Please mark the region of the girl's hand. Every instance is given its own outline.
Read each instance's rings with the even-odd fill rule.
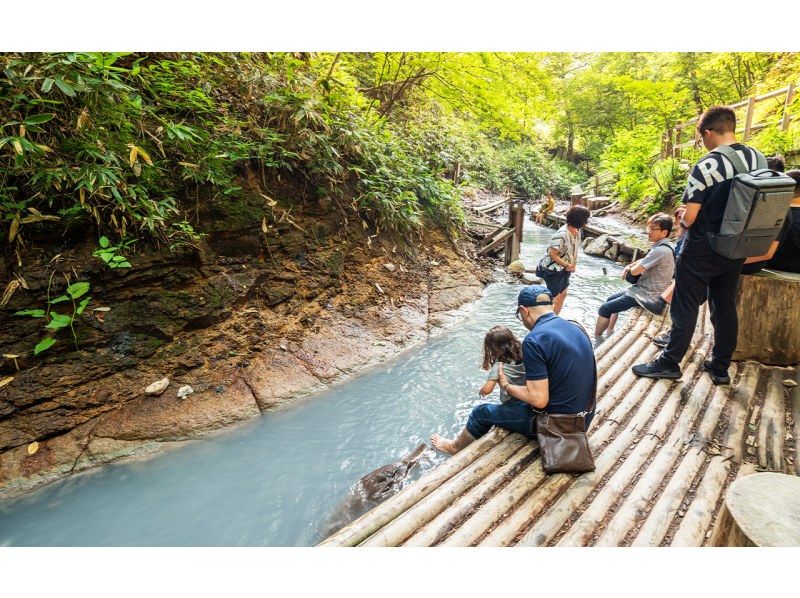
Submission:
[[[566,270],[570,272],[574,272],[576,268],[576,265],[574,264],[567,264],[565,267]]]

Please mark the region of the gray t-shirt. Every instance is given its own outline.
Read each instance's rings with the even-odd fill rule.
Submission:
[[[627,294],[638,301],[656,301],[661,294],[672,281],[675,270],[675,261],[673,252],[670,245],[663,240],[656,243],[641,261],[640,265],[645,268],[637,283],[628,289]]]
[[[504,372],[507,377],[510,384],[524,386],[526,382],[525,370],[524,363],[514,364],[503,363]],[[499,380],[499,362],[493,365],[488,373],[487,380]],[[500,388],[500,398],[501,402],[505,402],[511,399],[511,398],[504,389]]]
[[[562,270],[563,268],[553,262],[549,255],[549,248],[555,248],[558,252],[560,257],[569,264],[575,264],[577,260],[578,247],[581,240],[581,233],[579,229],[577,235],[573,236],[569,231],[566,224],[561,227],[552,235],[548,248],[548,252],[542,262],[542,266],[550,270]]]

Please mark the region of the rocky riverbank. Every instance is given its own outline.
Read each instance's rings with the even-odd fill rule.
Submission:
[[[3,360],[0,378],[14,377],[0,392],[0,496],[9,497],[56,479],[122,458],[150,455],[252,418],[347,378],[358,370],[388,358],[448,326],[460,316],[462,307],[480,297],[489,272],[471,259],[469,243],[451,241],[436,230],[414,239],[400,239],[310,212],[280,223],[268,235],[258,223],[227,222],[195,248],[151,250],[133,254],[131,270],[109,270],[91,256],[93,247],[41,250],[22,273],[28,289],[18,289],[0,314],[2,353],[25,357]],[[55,268],[57,283],[64,274],[91,281],[92,304],[76,321],[78,351],[66,336],[43,357],[32,357],[31,348],[41,334],[41,321],[13,318],[12,312],[45,303],[49,276]],[[169,382],[161,394],[145,395],[146,387],[166,377]]]

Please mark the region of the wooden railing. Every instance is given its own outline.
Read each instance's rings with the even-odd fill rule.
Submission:
[[[790,115],[789,110],[796,93],[796,84],[791,84],[785,87],[760,96],[752,96],[734,104],[727,106],[734,110],[746,108],[743,126],[737,129],[736,134],[742,134],[742,139],[745,144],[754,132],[772,126],[778,126],[783,131],[787,130],[791,122],[797,118]],[[681,148],[691,147],[698,148],[700,143],[700,137],[696,131],[690,130],[693,137],[691,141],[681,143],[681,138],[684,130],[696,124],[699,117],[696,117],[667,130],[662,141],[661,158],[671,157],[680,158]],[[785,96],[781,118],[775,121],[757,123],[753,122],[756,104],[781,96]]]

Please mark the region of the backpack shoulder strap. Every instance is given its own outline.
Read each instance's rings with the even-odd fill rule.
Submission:
[[[734,168],[734,173],[737,174],[748,173],[750,170],[733,148],[728,145],[719,145],[710,153],[717,153],[727,158]]]
[[[764,169],[768,168],[766,158],[764,154],[756,149],[751,147],[756,156],[756,170]]]

